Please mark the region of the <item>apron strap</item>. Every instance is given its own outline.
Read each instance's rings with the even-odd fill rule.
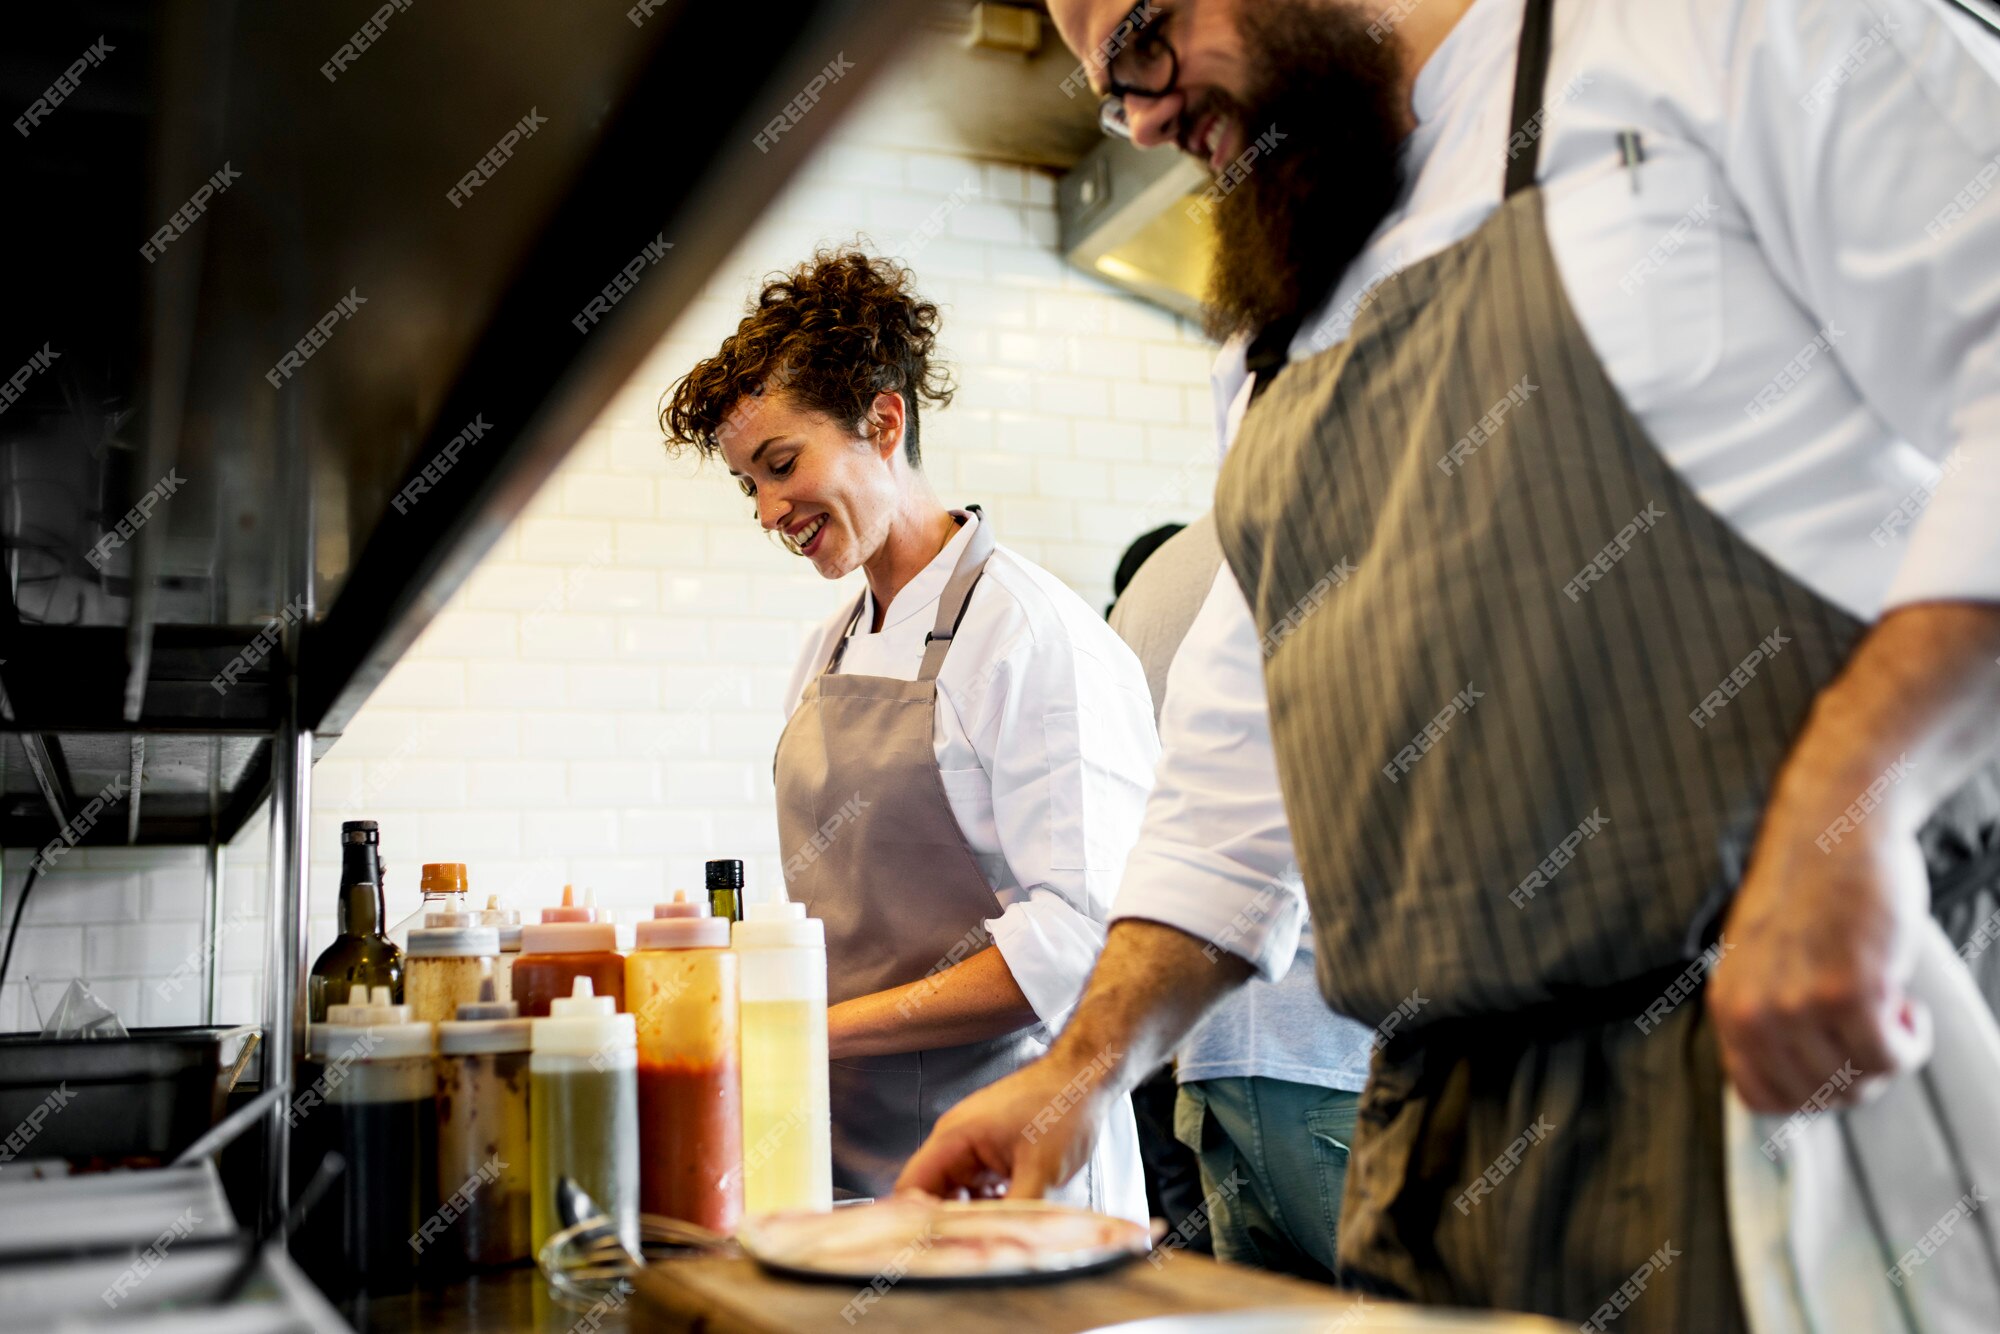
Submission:
[[[1510,156],[1503,189],[1503,197],[1510,197],[1533,186],[1539,165],[1542,126],[1536,124],[1538,118],[1546,119],[1545,96],[1552,41],[1553,0],[1528,0],[1518,47],[1509,144],[1522,135],[1528,140],[1523,148]]]
[[[1540,141],[1539,127],[1530,135],[1529,128],[1543,112],[1543,100],[1551,49],[1553,0],[1528,0],[1517,55],[1509,145],[1516,136],[1527,136],[1527,145],[1508,162],[1503,194],[1508,197],[1533,185],[1539,163]],[[1251,401],[1255,401],[1289,362],[1289,348],[1307,312],[1303,309],[1260,329],[1245,353],[1246,370],[1252,377]]]
[[[978,516],[975,527],[950,581],[940,598],[937,620],[925,639],[926,649],[917,680],[928,682],[936,680],[972,592],[996,544],[990,525],[980,513],[978,506],[969,506],[965,518],[968,523]]]

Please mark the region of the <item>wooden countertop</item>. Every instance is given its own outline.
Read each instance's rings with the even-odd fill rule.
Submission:
[[[746,1258],[698,1258],[655,1264],[638,1277],[631,1323],[636,1330],[691,1331],[700,1334],[796,1334],[801,1331],[865,1329],[870,1334],[1071,1334],[1150,1316],[1286,1306],[1323,1306],[1330,1321],[1349,1309],[1353,1299],[1327,1287],[1237,1266],[1225,1266],[1201,1255],[1180,1251],[1156,1266],[1143,1259],[1099,1276],[1053,1282],[952,1288],[894,1287],[860,1310],[863,1290],[847,1284],[806,1283],[771,1277]]]

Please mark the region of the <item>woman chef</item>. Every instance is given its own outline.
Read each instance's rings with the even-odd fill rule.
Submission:
[[[734,334],[674,387],[661,417],[670,444],[721,456],[757,509],[758,521],[829,580],[862,570],[866,584],[810,637],[795,669],[774,769],[787,892],[826,924],[835,1185],[862,1196],[887,1196],[905,1160],[952,1104],[1038,1057],[1077,999],[1103,941],[1105,915],[1140,820],[1158,749],[1141,665],[1098,616],[1057,578],[1000,544],[979,512],[945,509],[919,466],[919,402],[949,403],[949,375],[931,361],[939,311],[912,292],[907,270],[854,251],[826,253],[767,283]],[[1065,1200],[1139,1221],[1147,1218],[1132,1112],[1124,1101]]]

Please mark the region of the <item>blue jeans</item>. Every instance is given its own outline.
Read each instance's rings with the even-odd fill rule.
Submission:
[[[1182,1084],[1175,1114],[1175,1137],[1197,1154],[1216,1258],[1333,1284],[1336,1234],[1359,1094],[1264,1077],[1230,1077]]]

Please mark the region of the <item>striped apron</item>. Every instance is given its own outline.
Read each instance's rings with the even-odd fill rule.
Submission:
[[[1505,201],[1471,237],[1383,282],[1344,343],[1284,367],[1293,327],[1268,330],[1251,348],[1256,395],[1217,483],[1218,534],[1260,629],[1280,781],[1311,905],[1320,986],[1332,1008],[1395,1034],[1377,1051],[1352,1151],[1338,1245],[1345,1280],[1427,1302],[1534,1311],[1586,1322],[1611,1307],[1622,1330],[1737,1330],[1743,1325],[1726,1228],[1721,1155],[1722,1074],[1699,986],[1720,917],[1745,867],[1766,789],[1819,692],[1865,628],[1764,558],[1697,498],[1665,462],[1605,374],[1567,301],[1545,230],[1533,130],[1548,63],[1550,0],[1530,0],[1520,48]],[[2000,789],[1989,774],[1957,797],[1923,835],[1941,914],[1962,939],[1992,910]]]

